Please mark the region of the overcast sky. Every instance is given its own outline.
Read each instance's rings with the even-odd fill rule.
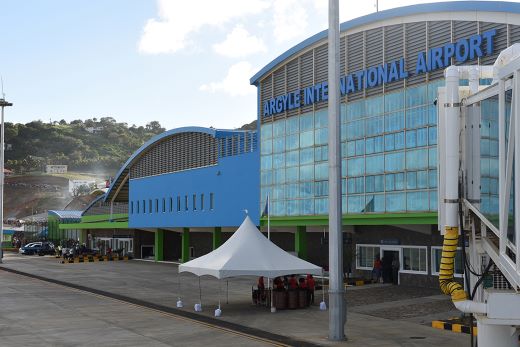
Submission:
[[[0,74],[3,78],[6,99],[15,105],[6,111],[6,121],[24,123],[38,119],[46,121],[83,119],[108,116],[129,124],[143,125],[152,120],[157,120],[167,129],[192,125],[222,128],[235,128],[256,119],[256,87],[248,85],[250,77],[279,55],[301,41],[327,27],[327,0],[84,0],[80,1],[60,0],[0,0]],[[340,0],[340,21],[344,21],[375,12],[375,1]],[[379,0],[379,10],[407,5],[434,1],[408,0]]]

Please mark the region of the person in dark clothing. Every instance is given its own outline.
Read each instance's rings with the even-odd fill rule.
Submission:
[[[382,259],[382,272],[383,282],[386,283],[391,283],[392,281],[392,260],[394,259],[387,255],[384,255]]]
[[[394,256],[392,263],[392,283],[395,285],[399,284],[398,283],[398,279],[400,267],[400,263],[398,257],[396,256]]]

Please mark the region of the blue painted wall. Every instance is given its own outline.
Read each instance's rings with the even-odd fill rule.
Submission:
[[[258,150],[254,152],[220,158],[218,165],[214,166],[137,179],[130,179],[129,184],[129,228],[191,227],[240,226],[245,216],[244,209],[249,210],[249,215],[255,224],[259,224],[259,154]],[[214,193],[214,209],[210,209],[210,193]],[[196,195],[197,210],[193,210],[193,194]],[[204,210],[200,208],[201,193],[204,195]],[[177,199],[179,195],[181,202],[181,208],[179,213],[177,207]],[[185,210],[185,196],[188,196],[188,211]],[[170,198],[173,198],[173,211],[170,212]],[[144,199],[147,213],[143,213],[142,203]],[[149,211],[149,200],[152,200],[152,212]],[[162,205],[163,197],[165,201],[165,212],[163,212]],[[137,213],[137,201],[140,201],[139,213]]]

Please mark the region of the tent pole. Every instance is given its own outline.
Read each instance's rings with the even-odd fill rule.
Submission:
[[[270,292],[271,312],[271,313],[275,313],[276,312],[276,308],[274,306],[273,296],[274,288],[274,280],[273,278],[273,282],[272,287],[270,283],[269,284],[271,287]]]
[[[198,277],[199,287],[199,304],[201,304],[201,283],[200,276]]]

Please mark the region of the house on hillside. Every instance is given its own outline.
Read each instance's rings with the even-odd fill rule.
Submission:
[[[46,173],[49,174],[56,174],[67,173],[68,167],[67,165],[46,165],[45,170]]]

